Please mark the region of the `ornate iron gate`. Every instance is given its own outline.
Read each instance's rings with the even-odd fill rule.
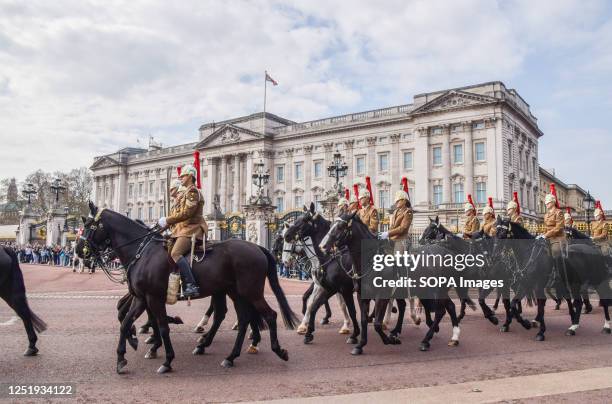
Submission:
[[[242,216],[238,215],[232,215],[234,216],[227,217],[222,225],[221,230],[221,240],[234,239],[245,239],[245,220]]]
[[[267,229],[268,233],[267,238],[267,249],[272,251],[276,238],[282,231],[282,227],[284,223],[291,224],[295,219],[303,214],[303,210],[298,209],[287,212],[279,216],[275,216],[272,220],[267,223]]]

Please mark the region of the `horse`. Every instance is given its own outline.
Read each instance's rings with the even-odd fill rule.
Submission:
[[[98,262],[103,261],[101,253],[108,246],[116,253],[125,269],[130,293],[135,297],[121,325],[117,354],[116,372],[121,374],[127,363],[125,357],[128,334],[136,318],[145,311],[155,319],[155,327],[161,338],[161,342],[156,342],[149,350],[155,353],[163,341],[166,359],[157,372],[161,374],[172,371],[171,364],[175,356],[170,337],[165,304],[168,284],[168,276],[174,266],[165,248],[165,240],[159,236],[157,231],[153,231],[118,213],[108,209],[99,209],[90,201],[89,206],[91,216],[84,221],[84,230],[76,246],[81,256],[91,257]],[[194,276],[201,289],[200,297],[212,296],[215,308],[213,325],[203,341],[199,343],[193,353],[202,354],[211,343],[226,313],[225,296],[229,295],[233,301],[239,317],[239,328],[233,350],[220,365],[226,368],[232,367],[234,359],[239,356],[250,317],[256,315],[264,320],[269,328],[272,350],[283,360],[288,361],[288,352],[280,346],[277,336],[276,313],[267,303],[264,296],[264,285],[267,278],[280,307],[281,314],[286,327],[294,329],[296,318],[289,305],[276,275],[276,263],[273,257],[266,249],[246,241],[233,239],[217,243],[201,262],[195,261],[193,268]]]
[[[299,233],[295,231],[296,222],[294,221],[292,225],[285,223],[281,235],[283,241],[282,260],[285,265],[289,264],[295,253],[302,253],[311,264],[311,274],[313,281],[303,295],[302,313],[304,316],[301,323],[297,329],[297,334],[304,335],[307,333],[313,301],[317,299],[326,292],[319,279],[319,274],[326,270],[321,268],[320,261],[317,251],[316,243],[309,235],[302,238]],[[344,319],[343,324],[339,331],[339,334],[349,334],[350,330],[348,326],[351,320],[347,307],[342,294],[336,294]],[[325,315],[321,321],[321,325],[328,324],[331,316],[331,310],[329,306],[328,298],[324,301],[325,311]],[[303,220],[308,213],[309,217],[316,216],[314,204],[311,203],[310,212],[304,207],[304,215],[298,219]]]
[[[47,329],[46,323],[31,310],[27,301],[25,284],[17,255],[12,249],[0,246],[0,296],[15,312],[21,319],[24,325],[28,338],[29,344],[23,355],[28,357],[37,355],[39,351],[36,345],[38,339],[36,333],[41,333]]]
[[[311,203],[310,210],[306,210],[284,231],[285,242],[292,240],[301,243],[306,255],[313,263],[312,272],[314,287],[307,311],[302,324],[307,325],[305,330],[304,343],[309,344],[313,341],[314,319],[318,308],[332,296],[337,295],[349,318],[353,325],[353,331],[346,341],[349,344],[355,344],[360,331],[353,298],[354,288],[353,280],[349,274],[353,265],[349,253],[342,253],[326,254],[319,248],[319,244],[330,228],[330,222],[323,218],[320,214],[315,212],[315,206]],[[346,317],[339,333],[344,334],[344,330],[350,333]]]
[[[335,219],[330,229],[320,244],[320,248],[324,251],[329,251],[334,244],[338,249],[347,246],[354,264],[354,272],[357,279],[357,291],[361,317],[361,332],[358,345],[353,348],[352,354],[357,355],[363,353],[363,348],[367,343],[367,303],[372,299],[362,298],[362,278],[369,274],[364,274],[362,260],[362,240],[376,240],[376,236],[370,232],[366,225],[362,223],[355,213],[346,213]],[[453,327],[453,335],[448,346],[454,346],[458,345],[460,330],[454,304],[448,296],[448,288],[435,289],[434,294],[435,299],[420,299],[426,312],[426,324],[430,327],[419,347],[423,352],[430,348],[430,342],[435,332],[439,331],[439,324],[444,315],[448,310]],[[387,336],[382,327],[382,321],[389,299],[376,299],[374,328],[385,344],[396,344],[400,341],[393,335]],[[431,253],[446,254],[448,250],[436,244],[426,245],[418,249]],[[431,310],[435,312],[435,318],[432,322],[430,315]],[[398,321],[403,321],[403,314],[398,317]],[[439,269],[435,269],[439,273],[443,273]],[[444,270],[451,270],[445,266]]]

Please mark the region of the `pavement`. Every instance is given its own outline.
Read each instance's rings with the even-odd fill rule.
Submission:
[[[304,345],[301,337],[291,330],[278,329],[281,346],[289,351],[289,362],[284,362],[270,351],[268,333],[264,331],[259,354],[242,353],[230,370],[218,366],[232,348],[236,333],[230,329],[236,315],[231,308],[212,346],[200,357],[191,354],[198,336],[191,331],[208,306],[209,299],[194,300],[189,308],[184,301],[168,308],[169,315],[180,315],[186,324],[172,327],[171,335],[176,355],[171,373],[159,376],[155,371],[163,361],[163,350],[159,351],[159,359],[144,360],[146,349],[143,335],[137,352],[127,348],[128,372],[122,376],[115,373],[115,353],[118,337],[115,301],[126,292],[126,286],[110,282],[103,273],[75,274],[69,269],[34,265],[22,265],[31,307],[50,327],[39,336],[39,357],[27,358],[21,356],[27,345],[27,339],[21,323],[6,304],[0,305],[0,383],[75,383],[76,389],[75,402],[220,402],[282,400],[296,402],[316,401],[349,402],[610,402],[612,390],[612,336],[600,334],[604,315],[598,306],[592,314],[582,316],[581,326],[575,337],[563,336],[570,320],[566,308],[554,312],[551,301],[547,309],[547,339],[543,342],[534,342],[535,332],[513,324],[509,333],[502,334],[478,312],[469,312],[462,324],[461,341],[458,347],[446,346],[451,334],[450,322],[444,320],[429,352],[420,352],[418,348],[426,329],[409,323],[404,328],[401,345],[385,346],[371,328],[363,356],[352,356],[344,336],[337,333],[342,321],[335,299],[330,300],[333,316],[329,325],[317,325],[313,345]],[[309,285],[301,281],[282,280],[281,284],[294,311],[300,312],[301,294]],[[278,304],[269,291],[266,299],[276,309]],[[526,313],[534,313],[534,309],[525,306]]]

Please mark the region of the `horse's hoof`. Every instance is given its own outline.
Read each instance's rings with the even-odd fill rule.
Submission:
[[[360,347],[354,347],[351,352],[352,355],[361,355],[363,353],[363,349]]]
[[[531,329],[532,325],[531,324],[528,320],[525,320],[521,322],[521,325],[527,330]]]
[[[307,330],[307,328],[306,326],[301,324],[297,329],[296,331],[299,335],[303,335],[306,334]]]
[[[574,330],[568,329],[565,333],[566,336],[575,336],[576,334],[576,332]]]
[[[324,318],[320,320],[320,324],[323,325],[329,324],[329,320],[328,318]]]
[[[358,339],[354,337],[349,337],[346,341],[347,344],[355,344],[359,341],[356,340]]]
[[[196,328],[195,326],[194,333],[200,333],[198,334],[204,333],[205,329],[204,327],[197,326]]]
[[[181,317],[179,316],[175,316],[174,319],[174,324],[180,325],[178,324],[184,324],[184,323]]]
[[[145,345],[146,344],[150,345],[155,343],[156,341],[156,340],[153,336],[149,336],[145,341]]]
[[[541,334],[537,334],[535,338],[536,341],[543,341],[545,340],[545,336]]]
[[[157,352],[152,350],[148,350],[144,357],[146,359],[156,359],[157,357]]]
[[[584,314],[588,314],[592,312],[593,310],[593,309],[592,305],[588,305],[590,306],[585,306],[585,310]]]
[[[350,330],[348,327],[342,327],[339,331],[338,333],[341,334],[350,334],[351,331]]]
[[[123,372],[123,370],[127,364],[128,363],[127,360],[123,359],[119,361],[118,360],[116,370],[118,374],[122,374]]]
[[[24,352],[23,356],[29,357],[33,356],[36,356],[39,351],[36,347],[30,347]]]
[[[172,371],[172,370],[171,366],[167,365],[161,365],[157,371],[158,374],[164,374]]]
[[[419,326],[421,323],[421,318],[419,317],[415,318],[417,319],[413,319],[414,324],[415,326]]]
[[[534,320],[531,321],[531,325],[533,328],[537,328],[541,325],[540,324],[538,321]]]
[[[149,332],[149,331],[148,327],[141,326],[138,331],[139,334],[148,334]]]
[[[455,347],[459,345],[459,341],[457,340],[451,340],[448,342],[448,346],[451,347]]]
[[[251,344],[248,348],[246,352],[249,354],[257,354],[259,352],[257,347]]]
[[[306,334],[304,337],[304,344],[311,344],[314,339],[313,335],[311,334]]]
[[[610,328],[603,327],[605,328],[602,329],[602,333],[605,334],[611,334],[612,332]]]
[[[138,347],[138,339],[136,338],[128,338],[127,341],[130,346],[136,351]]]
[[[233,362],[227,359],[224,359],[220,364],[222,368],[228,369],[233,367]]]
[[[492,324],[497,326],[499,322],[498,318],[495,316],[492,316],[488,317],[488,319]]]
[[[395,345],[399,345],[401,344],[401,340],[396,336],[392,335],[389,337],[390,344]]]
[[[430,346],[431,345],[427,342],[422,342],[420,345],[420,351],[422,351],[424,352],[429,350]]]
[[[288,355],[288,351],[284,349],[280,349],[280,351],[276,354],[284,361],[288,361],[289,357]]]
[[[192,352],[193,355],[203,355],[205,352],[205,348],[200,346],[197,346]]]
[[[504,333],[505,333],[509,331],[509,326],[505,325],[502,325],[502,327],[500,329],[501,332]]]

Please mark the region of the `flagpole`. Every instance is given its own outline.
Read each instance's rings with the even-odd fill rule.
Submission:
[[[266,131],[266,107],[267,79],[267,71],[265,71],[264,74],[264,92],[263,111],[263,119],[262,126],[263,134],[265,137]]]

